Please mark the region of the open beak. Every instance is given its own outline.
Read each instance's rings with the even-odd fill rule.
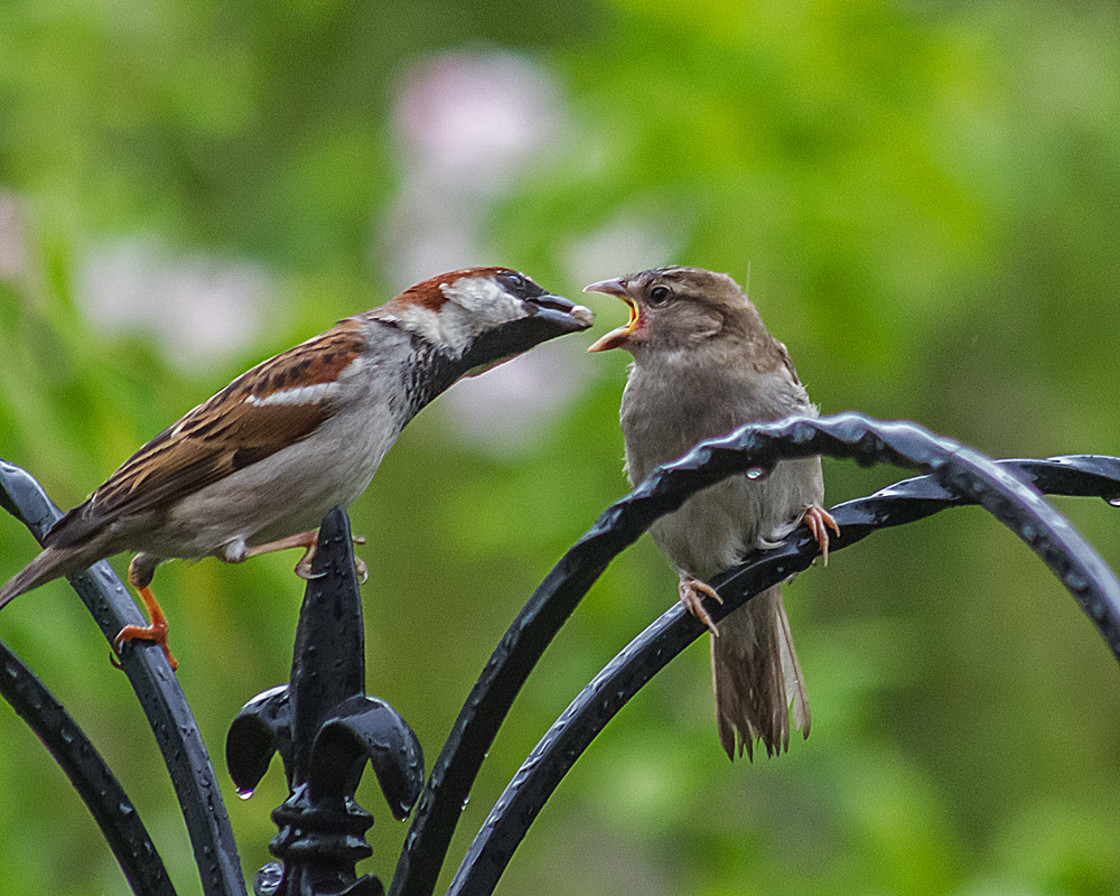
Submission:
[[[629,309],[629,319],[626,324],[609,332],[594,343],[586,350],[590,352],[599,352],[621,347],[629,340],[640,322],[640,314],[636,303],[625,288],[622,281],[618,279],[598,281],[583,288],[583,292],[597,292],[616,296],[626,303]]]

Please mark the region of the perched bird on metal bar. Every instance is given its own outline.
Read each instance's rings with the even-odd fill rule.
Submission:
[[[57,577],[77,574],[99,560],[124,551],[135,551],[127,576],[148,609],[151,625],[125,627],[113,646],[137,638],[159,642],[169,658],[166,618],[148,588],[157,565],[168,559],[214,556],[231,563],[276,550],[297,547],[307,550],[296,571],[307,577],[320,519],[335,506],[347,507],[361,495],[406,423],[424,406],[461,377],[480,373],[549,339],[590,327],[594,318],[588,309],[544,290],[527,276],[502,267],[477,267],[445,273],[411,287],[382,306],[340,321],[336,326],[252,368],[143,446],[82,504],[65,515],[47,534],[41,554],[0,589],[0,608],[20,594]]]
[[[588,351],[622,348],[634,356],[619,410],[629,479],[636,486],[657,466],[681,456],[702,439],[722,435],[745,423],[817,413],[798,377],[785,346],[768,332],[757,310],[731,276],[696,268],[673,266],[594,283],[584,289],[620,297],[631,309],[628,323],[599,339]],[[827,563],[829,529],[840,532],[833,518],[822,508],[823,484],[820,457],[779,462],[772,470],[753,469],[700,491],[651,527],[652,537],[680,572],[679,595],[685,606],[711,629],[711,655],[719,737],[731,760],[745,751],[753,759],[753,742],[760,738],[770,756],[789,748],[791,708],[794,724],[807,738],[811,721],[807,697],[778,584],[758,595],[715,626],[702,603],[702,595],[720,600],[707,581],[740,562],[749,549],[773,547],[803,522],[810,528]]]

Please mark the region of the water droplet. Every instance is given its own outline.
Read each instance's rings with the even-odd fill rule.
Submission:
[[[1120,507],[1120,496],[1107,499],[1108,504],[1114,507]]]
[[[1086,589],[1089,583],[1086,577],[1080,573],[1072,570],[1065,578],[1065,582],[1068,588],[1073,591],[1082,591]]]
[[[747,469],[745,474],[747,478],[753,481],[761,480],[762,479],[769,475],[770,470],[761,466],[754,466]]]
[[[470,801],[470,794],[464,797],[461,803],[460,807],[461,811],[466,809]]]
[[[237,787],[236,789],[238,797],[242,800],[248,800],[253,796],[254,790],[251,788],[247,788]]]

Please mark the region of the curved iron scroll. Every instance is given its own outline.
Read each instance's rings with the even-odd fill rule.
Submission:
[[[22,661],[0,642],[0,693],[38,736],[51,753],[91,812],[133,890],[155,896],[174,896],[174,890],[165,868],[144,825],[140,820],[132,803],[96,748],[57,699]]]
[[[478,896],[492,892],[501,873],[551,794],[598,733],[647,682],[704,632],[678,602],[620,651],[580,693],[547,731],[496,802],[462,862],[447,896],[469,893]],[[870,496],[841,504],[831,509],[845,536],[834,548],[851,545],[880,529],[909,523],[948,508],[976,503],[938,483],[933,475],[901,481]],[[996,462],[1046,494],[1099,497],[1114,500],[1120,493],[1120,457],[1071,456],[1040,460],[1005,460]],[[785,544],[714,580],[725,605],[711,608],[713,617],[722,618],[772,583],[781,566],[811,561],[816,549],[810,540],[791,537]]]
[[[227,812],[206,748],[182,690],[158,645],[137,641],[127,644],[120,661],[143,708],[163,756],[183,812],[206,896],[240,896],[246,892],[238,854]],[[141,612],[108,563],[103,561],[69,580],[110,643],[126,624],[146,624]],[[123,812],[111,789],[92,788],[80,791],[130,880],[135,877],[128,867],[137,857],[156,856],[154,847],[132,812]],[[24,523],[38,541],[62,515],[35,479],[19,467],[0,460],[0,506]],[[54,735],[45,723],[31,725],[43,740]]]
[[[913,487],[915,501],[933,501],[933,487],[946,491],[956,503],[978,503],[1015,531],[1061,579],[1104,636],[1114,654],[1120,657],[1120,581],[1090,545],[1043,499],[1037,489],[983,455],[908,422],[881,422],[852,412],[816,420],[799,418],[746,426],[725,437],[704,442],[677,461],[659,468],[633,491],[611,507],[550,572],[504,636],[470,694],[431,773],[390,888],[394,896],[426,896],[432,892],[462,806],[484,758],[521,685],[551,639],[610,561],[644,532],[655,519],[678,508],[693,492],[749,467],[768,467],[782,459],[824,454],[868,464],[883,462],[931,473],[933,482]],[[504,794],[453,882],[452,892],[489,893],[524,831],[516,819],[500,829],[495,818],[514,819],[538,797],[528,796],[515,808]],[[707,607],[717,620],[757,592],[808,566],[816,552],[809,534],[799,529],[778,549],[766,553],[723,579],[724,605]],[[684,645],[702,634],[704,626],[675,607],[648,630],[655,639],[663,625]],[[838,550],[888,522],[872,514],[863,520],[839,518],[843,535],[832,544]],[[1104,476],[1101,494],[1112,502],[1120,498],[1120,484]],[[914,520],[940,509],[928,502],[922,510],[910,509]],[[634,679],[635,691],[657,670],[653,668]],[[626,656],[619,663],[628,672],[638,669]],[[559,763],[560,777],[579,752]],[[511,788],[528,776],[519,772]]]
[[[749,467],[768,468],[781,459],[819,454],[916,468],[928,474],[832,508],[843,529],[832,548],[837,551],[879,529],[912,521],[951,506],[978,503],[1015,531],[1057,574],[1120,658],[1120,585],[1114,573],[1039,493],[1099,496],[1120,506],[1120,458],[1087,456],[996,462],[911,423],[884,423],[851,413],[820,420],[794,419],[750,426],[700,445],[680,460],[663,467],[606,512],[549,574],[506,633],[464,706],[427,783],[393,879],[393,894],[431,894],[456,823],[482,760],[522,684],[549,642],[605,567],[658,517],[679,507],[695,491]],[[281,830],[271,846],[285,866],[265,866],[255,885],[260,896],[294,893],[376,896],[383,888],[374,876],[357,877],[353,863],[369,853],[363,835],[372,820],[351,799],[365,762],[370,761],[396,816],[406,815],[422,779],[422,757],[410,729],[390,707],[364,695],[364,644],[348,522],[340,510],[324,520],[320,548],[300,617],[291,685],[267,691],[246,705],[230,729],[226,755],[237,786],[249,790],[264,773],[273,752],[281,753],[292,796],[272,814]],[[490,893],[527,829],[576,758],[629,698],[705,629],[676,604],[627,646],[580,694],[546,734],[498,800],[461,865],[450,893]],[[238,858],[212,768],[185,700],[159,648],[136,641],[122,659],[162,750],[185,815],[206,895],[245,893]],[[82,793],[137,893],[172,893],[171,884],[144,828],[92,745],[32,673],[0,643],[1,691],[48,745]],[[811,564],[817,549],[809,534],[798,529],[779,548],[759,554],[715,581],[725,602],[708,610],[719,620],[754,594]],[[127,623],[140,621],[139,611],[107,563],[71,580],[108,639]],[[39,539],[61,515],[32,477],[0,460],[0,505],[23,521]]]

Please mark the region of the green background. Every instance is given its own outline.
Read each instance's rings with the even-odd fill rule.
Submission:
[[[913,419],[998,457],[1120,452],[1120,8],[1113,3],[658,0],[282,2],[12,0],[0,6],[0,455],[33,471],[63,508],[75,505],[138,446],[249,365],[387,298],[417,279],[463,263],[512,265],[569,297],[587,282],[673,261],[728,271],[744,283],[822,409]],[[716,741],[705,644],[697,643],[628,705],[569,774],[510,865],[498,893],[598,894],[893,893],[1032,896],[1115,893],[1120,877],[1120,674],[1078,607],[1019,541],[979,511],[963,509],[874,537],[799,577],[785,593],[813,708],[813,735],[780,759],[730,765]],[[570,336],[527,366],[458,385],[412,423],[351,515],[373,575],[365,588],[369,691],[391,702],[415,728],[431,762],[491,649],[535,585],[605,507],[626,492],[616,414],[627,358],[581,354],[591,335]],[[288,554],[237,566],[170,564],[156,575],[185,689],[217,765],[229,720],[250,696],[286,679],[301,589]],[[181,894],[200,892],[183,824],[153,739],[104,642],[65,583],[52,583],[0,613],[0,637],[31,663],[89,731],[137,802]],[[596,583],[519,698],[463,813],[452,866],[521,759],[581,685],[675,597],[675,575],[645,538]],[[0,892],[125,893],[127,888],[95,826],[46,752],[5,704],[0,710]],[[219,769],[247,875],[268,860],[269,812],[286,795],[278,767],[244,803]],[[404,835],[368,775],[358,799],[377,816],[367,870],[389,878]],[[1120,561],[1120,517],[1102,501],[1058,502],[1115,567]],[[855,497],[896,479],[897,471],[825,461],[829,502]],[[0,520],[0,579],[14,574],[36,548],[19,523]],[[593,295],[597,335],[626,319],[622,304]]]

